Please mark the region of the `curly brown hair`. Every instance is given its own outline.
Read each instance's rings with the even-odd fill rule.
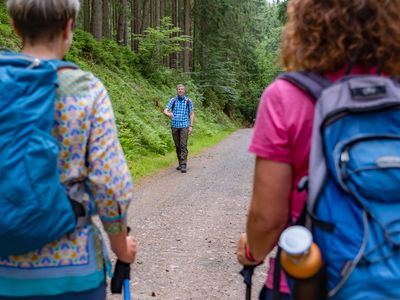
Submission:
[[[365,68],[378,67],[391,75],[400,75],[400,0],[289,0],[288,9],[288,20],[282,35],[282,42],[281,61],[287,70],[300,70],[313,71],[321,73],[332,72],[339,70],[351,62]]]

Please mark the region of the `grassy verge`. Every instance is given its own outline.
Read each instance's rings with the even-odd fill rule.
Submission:
[[[141,181],[140,180],[146,177],[154,174],[158,171],[176,164],[177,160],[175,151],[166,154],[162,156],[158,155],[151,155],[131,157],[131,158],[128,162],[135,184]],[[231,128],[224,131],[220,131],[216,134],[210,137],[203,136],[197,138],[194,143],[193,140],[189,139],[189,157],[193,157],[195,155],[200,153],[206,149],[220,142],[229,135],[237,129],[235,128]]]

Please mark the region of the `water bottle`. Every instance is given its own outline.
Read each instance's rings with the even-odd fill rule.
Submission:
[[[282,233],[279,240],[279,245],[282,249],[280,258],[282,267],[292,277],[298,279],[305,279],[313,277],[322,268],[322,262],[321,253],[317,245],[313,241],[311,232],[306,227],[297,225],[286,228]]]

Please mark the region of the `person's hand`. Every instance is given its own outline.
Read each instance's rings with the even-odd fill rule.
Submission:
[[[171,111],[169,114],[170,119],[171,118],[172,119],[174,115],[173,114]]]
[[[131,264],[132,263],[134,263],[136,257],[137,249],[137,244],[135,239],[131,236],[127,236],[126,239],[126,246],[125,251],[123,251],[120,253],[116,254],[119,260],[123,262]]]
[[[127,236],[125,231],[117,234],[113,234],[109,236],[111,245],[111,248],[119,260],[123,262],[131,264],[135,261],[137,250],[137,244],[135,239],[131,236]]]
[[[193,130],[193,126],[189,126],[188,133],[191,134]]]
[[[247,238],[246,234],[244,233],[242,234],[241,234],[237,244],[237,259],[240,264],[244,266],[247,266],[258,265],[262,263],[262,261],[255,261],[249,260],[247,256],[246,257]]]

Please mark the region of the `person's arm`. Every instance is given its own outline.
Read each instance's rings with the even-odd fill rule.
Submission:
[[[111,248],[119,260],[128,263],[133,263],[136,256],[136,243],[133,237],[127,237],[127,213],[130,202],[133,198],[133,185],[129,169],[126,162],[121,146],[118,139],[117,130],[111,103],[104,85],[95,78],[96,84],[92,84],[97,88],[91,90],[94,98],[95,96],[90,124],[90,130],[87,154],[89,186],[94,200],[97,212],[102,222],[104,228],[110,240]]]
[[[257,116],[252,141],[249,147],[250,152],[256,153],[256,157],[253,185],[253,190],[247,220],[247,234],[241,235],[238,243],[237,260],[244,265],[251,265],[263,260],[274,247],[280,234],[288,220],[290,207],[289,203],[291,194],[292,183],[291,146],[287,120],[285,100],[279,87],[279,82],[274,82],[263,92],[257,112]]]
[[[163,112],[164,114],[170,118],[174,117],[173,116],[173,113],[170,111],[172,106],[172,103],[173,99],[171,99],[168,103]]]
[[[170,118],[174,117],[173,116],[173,113],[168,110],[168,108],[165,108],[163,112],[164,114]]]
[[[287,224],[289,213],[289,205],[292,181],[292,168],[290,164],[277,162],[257,157],[256,161],[253,188],[253,192],[247,222],[247,242],[253,258],[258,261],[263,260],[268,253],[273,249],[278,239],[280,234]]]
[[[242,234],[238,242],[237,249],[237,260],[243,265],[255,265],[262,261],[274,247],[282,231],[285,227],[287,223],[289,214],[289,203],[291,187],[292,169],[291,164],[276,162],[257,157],[256,161],[253,188],[253,192],[247,222],[247,234]]]
[[[195,116],[194,111],[192,110],[189,115],[190,117],[189,133],[190,134],[192,133],[194,124]]]

